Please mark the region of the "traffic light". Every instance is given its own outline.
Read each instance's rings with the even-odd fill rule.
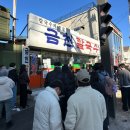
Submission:
[[[110,26],[109,25],[110,21],[111,23],[112,16],[108,14],[109,10],[110,10],[111,6],[107,1],[106,3],[104,3],[100,5],[98,5],[98,10],[99,24],[99,34],[101,47],[103,45],[105,45],[106,41],[107,38],[112,31],[114,29]]]

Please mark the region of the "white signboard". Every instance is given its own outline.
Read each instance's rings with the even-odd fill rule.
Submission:
[[[96,40],[91,38],[84,35],[82,35],[72,30],[66,28],[50,21],[40,17],[33,14],[29,14],[28,21],[28,36],[27,45],[30,46],[40,47],[43,48],[56,50],[72,52],[76,53],[80,53],[85,54],[99,56],[100,54],[100,45],[99,41]]]
[[[29,48],[24,46],[22,46],[22,64],[29,65]]]

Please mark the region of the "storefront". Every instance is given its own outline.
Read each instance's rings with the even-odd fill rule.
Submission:
[[[28,38],[26,42],[26,46],[23,46],[23,54],[22,58],[23,58],[22,62],[28,66],[28,70],[30,77],[30,87],[33,88],[39,87],[43,86],[45,77],[48,71],[51,71],[54,67],[54,62],[59,61],[63,64],[70,64],[75,68],[79,68],[84,64],[91,62],[93,62],[95,58],[100,56],[100,50],[99,41],[95,40],[91,38],[80,34],[72,30],[70,30],[57,24],[40,17],[33,14],[29,14],[28,17]]]

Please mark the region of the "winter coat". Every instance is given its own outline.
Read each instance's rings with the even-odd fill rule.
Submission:
[[[59,100],[59,98],[56,92],[53,88],[49,87],[46,87],[45,90],[44,90],[41,92],[40,93],[36,99],[34,114],[33,129],[34,130],[62,130],[62,125],[61,112],[58,100]]]
[[[69,98],[75,91],[76,87],[76,83],[74,75],[70,75],[67,73],[63,73],[63,79],[64,77],[63,82],[64,86],[63,91],[64,98],[63,96],[60,100],[60,104],[62,113],[62,118],[64,122],[67,110],[67,102]]]
[[[71,76],[66,73],[63,73],[63,77],[64,91],[64,95],[65,95],[67,99],[75,92],[76,86],[76,81],[74,75],[71,75]]]
[[[19,75],[19,84],[22,85],[27,85],[29,83],[29,79],[28,75],[26,71],[24,71],[20,74]]]
[[[63,81],[63,75],[60,67],[55,67],[55,69],[47,74],[44,85],[44,87],[49,86],[51,82],[57,79]]]
[[[0,77],[0,101],[2,101],[12,98],[13,96],[12,88],[16,85],[15,84],[13,80],[5,76],[1,76],[3,77]]]
[[[97,91],[96,90],[91,88],[91,86],[86,86],[88,87],[78,87],[75,93],[69,98],[68,102],[67,113],[65,121],[65,130],[103,130],[103,122],[106,117],[106,107],[105,100],[102,94]]]
[[[11,78],[15,83],[15,85],[18,81],[18,75],[16,69],[12,67],[9,68],[8,77]]]
[[[119,78],[119,82],[121,87],[129,87],[130,85],[130,73],[127,69],[123,68],[124,69],[120,70],[118,74]]]
[[[104,95],[105,98],[107,95],[105,88],[106,84],[105,76],[109,75],[108,76],[110,75],[105,71],[95,71],[91,73],[90,82],[90,83],[93,89],[94,88],[95,89]]]

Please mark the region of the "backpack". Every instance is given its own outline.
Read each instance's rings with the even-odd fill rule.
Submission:
[[[100,77],[98,73],[99,72],[92,72],[90,78],[90,83],[93,89],[95,89],[101,93],[102,93],[105,97],[106,93],[104,85],[105,87],[104,82],[104,81],[100,79]]]
[[[105,82],[106,82],[105,86],[105,90],[107,95],[112,96],[114,91],[115,94],[117,91],[117,87],[115,82],[111,77],[107,75],[106,77],[105,75]]]

